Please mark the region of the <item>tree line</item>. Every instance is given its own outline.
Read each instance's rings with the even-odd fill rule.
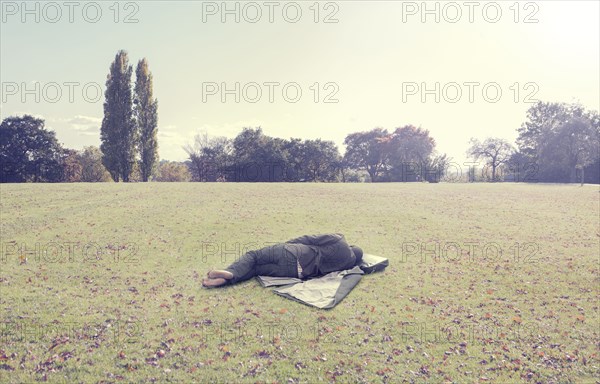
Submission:
[[[390,132],[383,128],[375,128],[368,131],[351,133],[344,140],[346,151],[342,157],[333,142],[320,140],[283,139],[266,136],[260,128],[245,128],[233,140],[222,137],[209,138],[207,134],[197,135],[193,144],[185,147],[192,181],[350,181],[395,182],[457,180],[456,175],[449,175],[453,169],[450,157],[436,152],[436,143],[427,130],[407,124]],[[512,181],[566,183],[600,183],[600,119],[597,111],[588,110],[578,103],[537,102],[527,112],[526,120],[517,130],[516,146],[502,138],[488,137],[483,140],[471,138],[466,155],[475,162],[464,181]]]
[[[343,156],[334,142],[320,139],[280,138],[267,136],[260,127],[246,127],[233,139],[199,134],[184,148],[189,158],[184,162],[159,161],[157,137],[158,125],[158,102],[153,93],[153,78],[145,58],[138,61],[135,72],[136,78],[132,85],[133,67],[129,64],[128,53],[122,50],[116,55],[107,75],[103,118],[100,130],[100,147],[86,147],[79,151],[63,147],[57,140],[54,132],[46,129],[44,120],[27,115],[7,117],[0,125],[0,182],[15,182],[193,181],[210,182],[397,182],[453,180],[451,158],[436,151],[436,143],[428,130],[410,125],[398,127],[391,131],[380,127],[348,134],[343,142],[346,147]],[[600,119],[597,111],[588,110],[578,103],[539,102],[527,110],[526,120],[517,130],[516,146],[501,138],[470,139],[467,156],[479,164],[479,174],[469,174],[468,181],[520,181],[600,183]]]
[[[597,111],[587,110],[578,103],[563,103],[539,102],[527,110],[527,119],[517,130],[516,148],[506,140],[499,138],[487,138],[482,142],[475,138],[471,139],[467,155],[475,160],[483,160],[486,167],[491,170],[480,178],[485,181],[500,181],[508,179],[515,174],[526,172],[530,174],[529,181],[568,183],[600,183],[600,119]]]
[[[145,180],[160,181],[299,182],[308,181],[331,182],[395,182],[455,180],[449,173],[450,159],[444,154],[437,154],[435,142],[427,130],[408,125],[391,131],[381,128],[348,134],[345,139],[346,150],[343,156],[332,141],[320,140],[284,139],[268,136],[259,128],[244,128],[235,138],[211,137],[206,133],[196,135],[193,142],[184,147],[189,159],[185,162],[159,161]],[[467,155],[481,165],[476,173],[469,174],[465,181],[587,182],[600,183],[600,134],[598,113],[574,104],[540,102],[529,109],[527,121],[519,128],[515,146],[502,138],[470,139]],[[0,142],[1,182],[93,182],[116,181],[105,165],[105,156],[99,147],[90,146],[78,151],[61,147],[53,131],[45,129],[43,120],[28,115],[21,117],[8,117],[0,125]],[[145,181],[140,167],[133,163],[127,181]]]
[[[379,127],[367,132],[358,132],[350,134],[345,138],[346,151],[343,157],[334,142],[320,139],[312,140],[303,140],[299,138],[282,139],[265,135],[261,128],[245,128],[233,139],[222,137],[209,137],[206,133],[197,135],[193,143],[185,147],[189,159],[188,163],[192,181],[295,182],[309,182],[412,181],[422,180],[439,181],[449,160],[446,155],[435,155],[435,141],[427,130],[409,125],[395,129],[392,133]]]

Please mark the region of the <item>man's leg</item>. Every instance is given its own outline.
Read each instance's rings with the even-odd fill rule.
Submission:
[[[256,268],[256,275],[259,276],[286,277],[298,277],[298,264],[296,256],[287,250],[284,244],[277,244],[267,251],[271,252],[271,258],[265,258],[261,259],[268,262],[258,264]]]
[[[297,277],[297,264],[296,257],[285,249],[283,244],[276,244],[276,245],[249,252],[244,255],[238,260],[225,269],[225,271],[231,272],[234,277],[227,281],[232,284],[246,280],[259,275],[282,277]]]

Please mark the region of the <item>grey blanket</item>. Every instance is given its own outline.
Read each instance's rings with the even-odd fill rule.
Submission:
[[[389,264],[388,259],[373,255],[365,254],[361,264],[351,269],[340,271],[335,271],[319,277],[308,280],[303,280],[296,278],[284,277],[256,276],[259,282],[263,287],[278,286],[282,287],[272,290],[277,294],[290,299],[312,306],[323,309],[329,309],[334,307],[346,297],[349,293],[359,282],[365,273],[372,273],[384,270]]]
[[[257,278],[261,284],[266,287],[271,286],[284,286],[273,290],[277,294],[296,301],[322,309],[330,309],[342,301],[361,279],[364,273],[357,265],[353,268],[348,270],[332,272],[320,277],[304,281],[296,278],[288,278],[264,276],[258,276]]]
[[[295,300],[308,305],[323,309],[328,309],[332,308],[342,301],[361,279],[364,273],[357,265],[353,268],[348,270],[333,272],[320,277],[304,281],[296,278],[288,278],[264,276],[258,276],[257,278],[264,287],[284,285],[283,287],[272,290],[277,294],[290,299]]]

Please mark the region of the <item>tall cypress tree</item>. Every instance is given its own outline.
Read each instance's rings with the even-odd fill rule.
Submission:
[[[114,181],[118,182],[120,178],[127,183],[132,171],[136,156],[137,133],[132,108],[132,94],[131,85],[132,67],[129,63],[127,51],[120,50],[117,54],[107,77],[105,94],[104,113],[101,129],[101,150],[103,154],[102,162],[109,172]]]
[[[158,160],[157,125],[158,119],[157,113],[158,101],[153,98],[153,78],[151,73],[148,68],[148,61],[144,58],[138,62],[136,70],[135,96],[134,107],[134,115],[136,120],[139,137],[140,169],[142,181],[146,182],[155,171]]]

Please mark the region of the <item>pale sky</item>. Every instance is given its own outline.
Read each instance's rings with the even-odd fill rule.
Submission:
[[[69,148],[79,149],[88,145],[100,146],[99,132],[103,113],[103,93],[109,67],[119,49],[128,51],[131,65],[146,56],[154,79],[154,92],[159,101],[159,158],[182,161],[187,157],[181,146],[192,142],[195,134],[206,131],[209,135],[233,137],[244,127],[262,127],[265,133],[274,137],[333,140],[344,154],[343,140],[347,134],[382,127],[389,130],[409,124],[428,129],[436,141],[438,151],[464,162],[469,138],[501,137],[513,142],[533,100],[579,102],[591,109],[599,110],[600,78],[599,1],[474,2],[338,1],[255,2],[147,1],[125,2],[73,2],[73,6],[62,3],[2,1],[0,35],[0,75],[2,84],[1,117],[29,114],[45,118],[47,127],[57,132],[58,140]],[[235,102],[237,81],[240,100]],[[328,97],[337,103],[324,103]]]

